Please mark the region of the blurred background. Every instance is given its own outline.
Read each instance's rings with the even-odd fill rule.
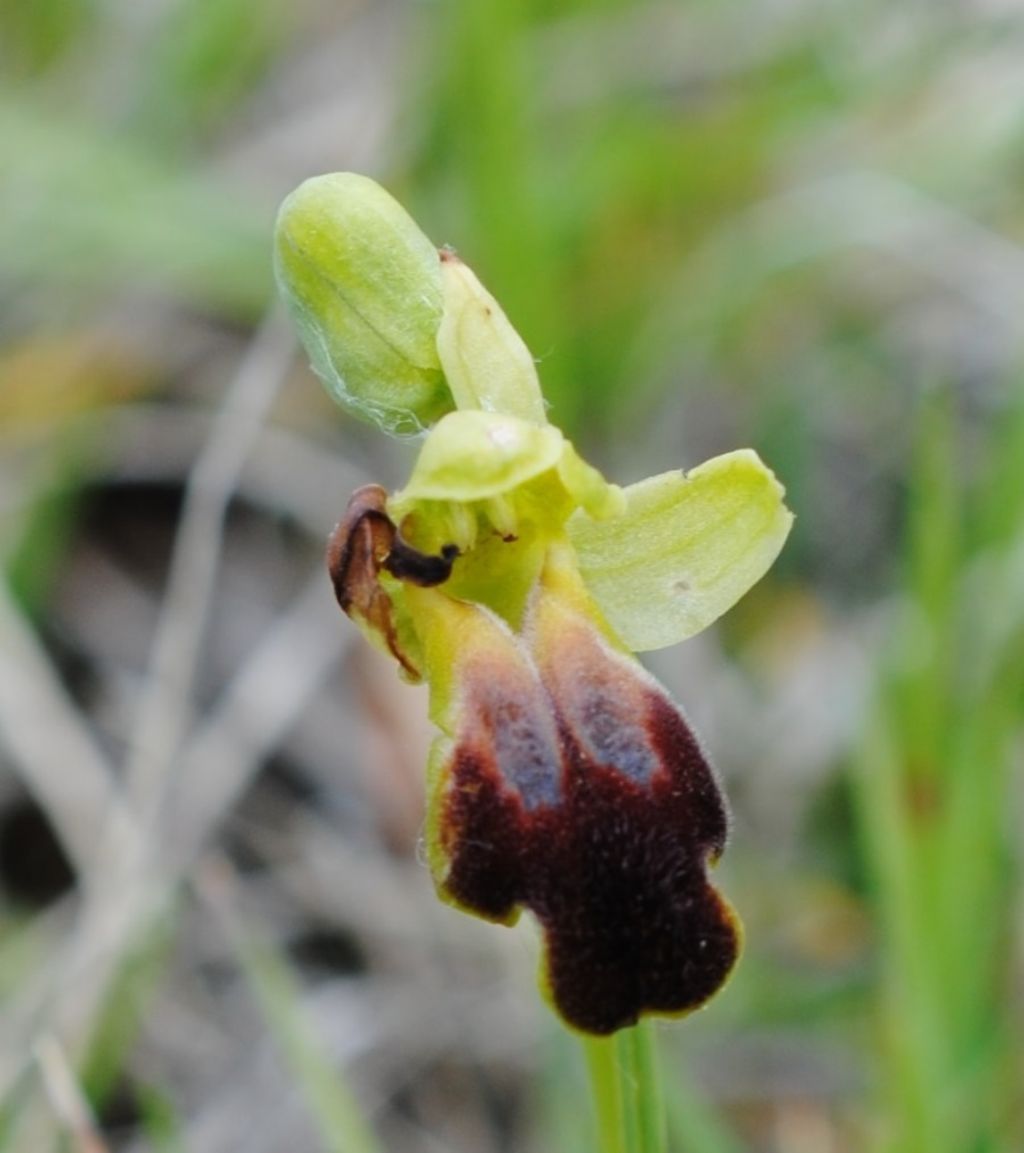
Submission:
[[[536,998],[534,935],[478,923],[436,903],[420,853],[426,702],[365,648],[333,604],[321,561],[324,537],[358,483],[400,484],[416,450],[355,423],[328,402],[275,307],[269,252],[276,204],[308,174],[354,168],[384,181],[436,242],[455,245],[496,294],[538,358],[553,417],[606,473],[623,483],[749,444],[785,482],[797,525],[775,570],[714,629],[651,660],[694,721],[728,785],[736,826],[718,877],[746,921],[747,951],[734,981],[702,1014],[661,1029],[674,1153],[1014,1153],[1024,1146],[1024,375],[1024,7],[1019,0],[677,0],[0,0],[0,1148],[17,1153],[319,1153],[589,1153],[595,1146],[579,1051]]]

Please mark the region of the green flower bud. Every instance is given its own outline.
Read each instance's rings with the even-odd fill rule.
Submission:
[[[279,285],[315,371],[337,402],[390,434],[406,435],[418,433],[454,407],[441,366],[436,343],[443,310],[441,267],[437,250],[400,205],[374,181],[354,173],[336,173],[308,179],[285,200],[278,215],[275,242],[275,270]]]

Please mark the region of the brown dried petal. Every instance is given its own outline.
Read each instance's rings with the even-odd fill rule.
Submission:
[[[403,581],[426,587],[441,584],[449,578],[457,550],[450,545],[438,557],[421,553],[404,542],[386,511],[387,493],[380,485],[366,485],[357,490],[350,499],[343,518],[330,535],[327,553],[328,570],[339,605],[365,631],[382,642],[412,679],[420,680],[420,672],[400,642],[393,601],[379,580],[382,570]]]

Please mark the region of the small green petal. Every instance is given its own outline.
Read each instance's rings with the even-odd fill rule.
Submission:
[[[567,442],[558,466],[559,476],[565,488],[586,513],[595,519],[601,520],[624,513],[626,508],[624,491],[617,485],[609,484],[599,471],[581,458],[571,443]]]
[[[512,416],[468,410],[447,414],[431,431],[424,443],[408,485],[390,503],[391,512],[399,519],[409,505],[418,501],[440,501],[463,502],[488,500],[508,492],[557,465],[566,445],[562,434],[552,426],[541,426]]]
[[[546,424],[545,409],[535,364],[529,350],[497,302],[483,286],[470,268],[453,253],[441,251],[441,268],[444,310],[436,347],[458,409],[476,409],[512,415],[537,424]]]
[[[315,371],[337,402],[391,434],[414,434],[429,426],[455,405],[445,382],[436,345],[443,310],[440,260],[436,249],[401,206],[374,181],[353,173],[336,173],[308,179],[285,200],[279,212],[275,237],[275,270],[279,286]]]
[[[625,488],[626,512],[599,522],[579,511],[571,517],[567,527],[589,590],[623,643],[636,652],[672,645],[704,629],[740,599],[768,570],[788,535],[793,518],[783,502],[784,489],[754,451],[740,450],[711,459],[688,473],[669,472]]]

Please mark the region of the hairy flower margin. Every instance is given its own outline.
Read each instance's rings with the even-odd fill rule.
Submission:
[[[511,925],[528,908],[543,932],[541,989],[567,1024],[588,1034],[609,1034],[649,1014],[681,1015],[704,1003],[726,980],[739,953],[739,919],[706,875],[723,850],[729,821],[720,786],[684,714],[632,655],[691,637],[732,606],[770,568],[792,526],[781,486],[753,451],[739,450],[620,489],[587,464],[547,417],[533,359],[496,302],[453,252],[435,249],[397,202],[371,180],[351,173],[309,179],[284,202],[277,223],[275,262],[278,282],[316,371],[338,402],[392,435],[426,434],[408,485],[392,496],[373,484],[356,492],[329,543],[328,566],[340,605],[374,643],[393,655],[405,679],[429,683],[431,716],[439,730],[428,765],[427,857],[441,899],[490,920]]]

